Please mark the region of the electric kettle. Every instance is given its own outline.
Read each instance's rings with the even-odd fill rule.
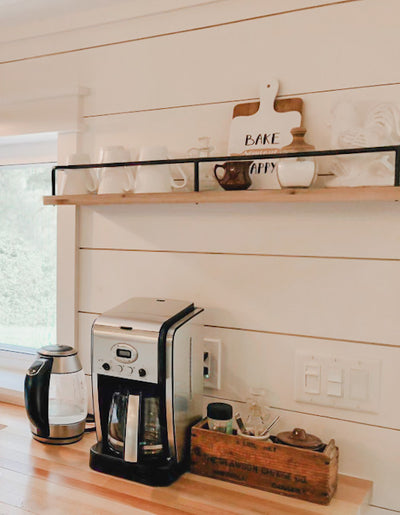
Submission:
[[[51,345],[40,348],[36,359],[28,370],[25,379],[24,393],[26,410],[31,426],[32,435],[34,439],[44,443],[59,444],[73,443],[81,439],[84,433],[87,414],[87,394],[84,373],[76,350],[68,346]]]

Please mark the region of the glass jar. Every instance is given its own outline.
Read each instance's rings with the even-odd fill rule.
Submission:
[[[268,426],[268,422],[271,417],[271,413],[266,404],[265,394],[265,390],[260,388],[250,388],[250,395],[246,401],[247,415],[245,421],[245,426],[248,433],[254,436],[260,436]]]
[[[208,426],[210,430],[221,432],[228,434],[232,434],[232,419],[233,413],[232,406],[228,404],[224,403],[210,403],[207,407]]]

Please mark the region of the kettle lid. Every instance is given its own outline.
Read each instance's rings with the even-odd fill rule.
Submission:
[[[77,350],[69,346],[63,345],[48,345],[41,348],[37,351],[39,355],[49,357],[63,357],[72,356],[77,354]]]

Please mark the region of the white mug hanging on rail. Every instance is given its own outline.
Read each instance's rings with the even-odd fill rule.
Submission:
[[[118,167],[105,167],[100,170],[100,181],[98,191],[99,194],[109,194],[116,193],[133,192],[135,184],[132,167],[124,166]],[[112,146],[108,147],[104,147],[101,151],[100,163],[125,162],[130,161],[130,154],[128,150],[121,146]]]
[[[139,165],[136,176],[136,186],[135,193],[162,192],[170,192],[173,188],[177,189],[181,189],[185,187],[187,183],[187,178],[184,172],[178,164],[166,165]],[[139,161],[152,161],[165,160],[169,159],[167,147],[163,146],[150,146],[141,148]],[[176,168],[182,179],[181,184],[176,183],[172,175],[172,168]]]
[[[97,179],[93,170],[92,169],[79,168],[73,169],[62,170],[60,186],[60,195],[78,195],[82,194],[95,193],[97,189]],[[90,159],[88,154],[82,153],[75,153],[70,155],[67,160],[67,165],[90,164]]]

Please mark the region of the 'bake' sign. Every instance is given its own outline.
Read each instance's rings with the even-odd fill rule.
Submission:
[[[276,153],[283,147],[290,144],[292,140],[291,129],[301,126],[301,113],[297,111],[279,112],[274,109],[274,103],[279,87],[279,81],[275,80],[264,81],[260,89],[260,103],[257,113],[245,116],[236,116],[231,123],[228,152],[232,154],[253,154]],[[280,188],[276,175],[276,169],[277,161],[267,160],[265,161],[254,161],[250,168],[250,175],[252,182],[250,189],[261,189]]]

